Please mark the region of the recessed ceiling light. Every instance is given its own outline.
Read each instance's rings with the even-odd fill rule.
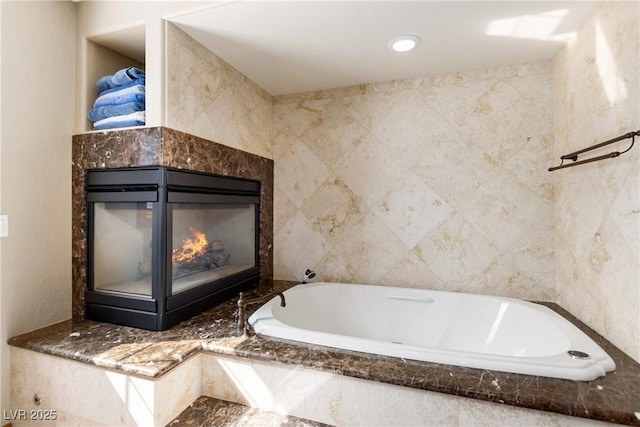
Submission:
[[[404,34],[395,37],[389,40],[388,45],[391,49],[397,52],[407,52],[415,48],[420,44],[421,40],[417,35],[409,34]]]

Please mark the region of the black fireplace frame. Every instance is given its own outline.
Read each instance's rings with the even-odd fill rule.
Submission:
[[[229,299],[246,290],[258,285],[260,273],[259,250],[260,222],[260,199],[261,185],[259,181],[158,166],[103,169],[89,169],[85,171],[86,213],[87,282],[85,292],[86,312],[89,319],[152,330],[164,330]],[[169,278],[171,265],[171,250],[169,238],[173,221],[171,203],[234,203],[249,204],[255,207],[255,241],[254,267],[198,286],[173,295]],[[94,205],[98,202],[151,202],[153,212],[152,235],[152,297],[103,291],[94,289],[93,253],[94,229]]]

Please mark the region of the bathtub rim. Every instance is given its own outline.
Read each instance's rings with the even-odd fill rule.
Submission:
[[[396,344],[356,337],[331,334],[319,331],[312,331],[313,336],[323,339],[303,340],[299,339],[299,335],[307,330],[282,323],[272,312],[272,309],[287,310],[279,307],[279,299],[275,297],[263,304],[249,317],[248,321],[258,336],[294,342],[300,344],[311,344],[336,350],[346,350],[371,355],[377,355],[422,362],[502,372],[506,374],[516,374],[582,381],[592,381],[616,370],[616,363],[601,346],[574,324],[559,313],[540,303],[508,297],[448,291],[380,285],[343,283],[337,282],[314,282],[305,284],[300,283],[287,289],[284,294],[300,291],[309,288],[340,285],[344,286],[373,287],[377,289],[397,289],[418,292],[422,291],[439,294],[460,294],[500,300],[529,306],[550,316],[579,335],[580,339],[587,340],[590,346],[601,353],[596,356],[590,353],[590,358],[586,360],[575,359],[564,353],[557,353],[550,356],[521,358],[474,352],[462,352],[455,350],[429,348],[430,357],[420,357],[424,352],[424,348],[403,344],[404,350],[417,357],[400,356]],[[378,352],[362,350],[362,346],[370,348],[373,341]],[[554,366],[549,363],[559,363],[563,366]],[[509,370],[504,369],[505,365],[509,366]]]

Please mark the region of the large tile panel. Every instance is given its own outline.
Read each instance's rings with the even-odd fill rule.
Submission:
[[[538,63],[433,76],[277,97],[273,106],[276,173],[276,210],[280,232],[275,235],[275,277],[297,281],[304,267],[315,269],[319,279],[363,283],[386,284],[489,293],[541,300],[554,300],[552,177],[546,171],[552,156],[551,63]],[[287,248],[292,242],[291,230],[300,229],[302,223],[307,237],[296,239],[296,251]],[[313,229],[325,238],[320,249],[312,236]]]

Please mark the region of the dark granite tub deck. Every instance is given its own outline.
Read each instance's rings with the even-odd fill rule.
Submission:
[[[262,427],[266,426],[295,427],[329,427],[325,424],[252,408],[239,404],[220,400],[205,396],[201,396],[179,415],[170,422],[166,427],[207,427],[214,426],[237,427]]]
[[[166,331],[154,332],[85,320],[69,320],[32,332],[11,338],[9,345],[153,378],[158,378],[197,352],[204,351],[283,364],[289,364],[352,377],[551,412],[640,427],[640,365],[556,304],[546,304],[578,326],[593,339],[615,360],[617,367],[615,371],[590,382],[539,377],[413,361],[283,341],[254,335],[245,338],[238,336],[234,323],[235,299],[201,314]],[[296,284],[292,282],[265,281],[257,288],[246,295],[251,298],[276,290],[282,291]]]

